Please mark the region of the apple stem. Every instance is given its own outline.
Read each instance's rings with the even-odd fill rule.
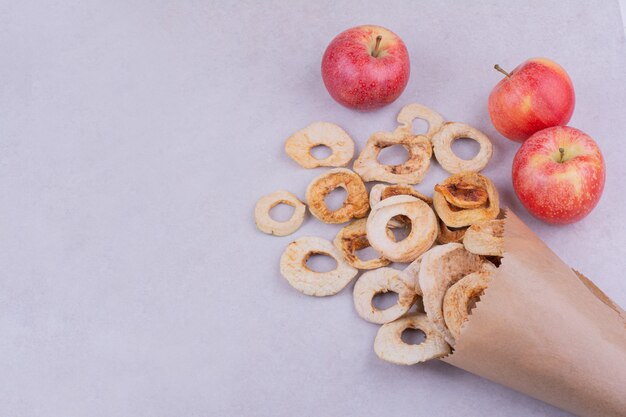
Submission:
[[[507,76],[505,77],[510,77],[510,74],[504,70],[497,64],[493,68],[500,72]]]
[[[373,57],[378,57],[379,51],[379,47],[382,40],[382,35],[378,35],[376,38],[376,43],[373,51],[372,54]]]
[[[563,159],[565,151],[563,147],[559,148],[560,156],[559,163],[563,162]]]

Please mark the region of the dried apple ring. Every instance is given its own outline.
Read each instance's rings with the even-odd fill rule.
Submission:
[[[435,157],[443,169],[453,174],[468,171],[479,172],[486,166],[492,155],[492,144],[488,137],[483,133],[471,126],[462,123],[454,122],[448,122],[432,137],[432,141]],[[480,149],[476,156],[469,160],[462,159],[455,155],[451,146],[454,141],[461,138],[469,138],[474,140],[480,145]]]
[[[467,275],[454,284],[446,291],[443,303],[443,312],[446,325],[453,337],[452,346],[460,336],[462,326],[468,319],[469,313],[475,304],[478,297],[480,297],[488,286],[494,270],[489,269],[472,273]]]
[[[466,249],[471,252],[479,255],[490,256],[503,256],[504,248],[504,220],[500,220],[496,219],[474,223],[467,230],[463,239],[463,243]]]
[[[462,242],[467,229],[467,227],[459,228],[449,228],[444,222],[440,220],[439,223],[439,233],[437,237],[437,243],[440,244],[455,243]]]
[[[327,167],[337,167],[346,166],[353,157],[355,147],[353,139],[340,127],[332,123],[324,122],[315,122],[295,133],[286,140],[285,147],[286,153],[295,161],[304,168]],[[333,152],[329,156],[323,159],[318,159],[311,155],[311,150],[315,147],[320,145],[328,147]]]
[[[393,322],[385,324],[380,328],[375,338],[374,349],[379,358],[392,363],[402,365],[411,365],[442,357],[450,353],[450,347],[425,314],[417,313],[419,314],[410,314]],[[405,343],[402,339],[402,333],[408,329],[416,329],[424,332],[426,339],[418,345]]]
[[[383,199],[396,195],[409,195],[420,199],[428,204],[432,204],[432,199],[425,195],[414,189],[412,185],[406,184],[394,184],[390,185],[384,184],[375,184],[370,191],[370,207],[372,207]],[[391,228],[403,227],[406,223],[400,220],[394,219],[387,225]]]
[[[465,276],[471,273],[495,269],[495,266],[478,255],[473,254],[468,251],[460,243],[451,243],[444,245],[436,246],[425,254],[422,259],[419,272],[419,282],[423,295],[423,302],[426,313],[435,326],[450,344],[455,339],[446,327],[443,315],[443,303],[445,294],[448,288]]]
[[[354,287],[353,296],[355,308],[360,317],[369,322],[379,324],[383,324],[396,320],[407,312],[415,302],[418,296],[410,283],[404,282],[398,270],[391,268],[381,268],[364,273],[357,281]],[[381,310],[374,306],[372,302],[374,297],[378,294],[390,292],[389,291],[399,294],[397,303],[387,309]]]
[[[438,215],[447,226],[457,228],[464,227],[480,221],[493,219],[497,217],[500,211],[499,204],[499,198],[497,190],[494,184],[486,177],[477,173],[471,172],[466,172],[458,174],[452,175],[437,187],[433,195],[433,206]],[[448,202],[445,197],[437,188],[443,187],[447,188],[454,184],[465,184],[466,187],[470,186],[483,190],[487,193],[487,201],[481,207],[464,209],[453,205]]]
[[[316,237],[301,237],[287,246],[280,259],[280,272],[290,285],[306,295],[319,296],[327,296],[336,294],[344,288],[359,271],[345,262],[340,254],[330,241]],[[309,257],[316,254],[326,255],[333,258],[337,264],[334,270],[326,272],[316,272],[307,267]]]
[[[304,203],[299,200],[296,196],[288,191],[283,190],[279,190],[262,197],[257,201],[255,208],[255,221],[258,229],[265,233],[280,236],[286,236],[296,231],[301,225],[304,219],[306,207]],[[286,204],[294,207],[294,211],[290,219],[284,222],[273,220],[269,214],[270,210],[279,204]]]
[[[342,228],[336,236],[334,242],[335,247],[341,252],[347,263],[356,268],[361,269],[376,269],[387,265],[392,262],[381,256],[378,258],[366,260],[362,260],[357,256],[356,251],[370,246],[369,242],[366,235],[366,223],[367,219],[363,218],[354,221],[348,225]],[[395,239],[392,231],[388,230],[388,237]]]
[[[470,208],[477,208],[485,205],[488,199],[488,195],[485,189],[459,181],[461,182],[442,185],[436,185],[434,189],[442,194],[448,203],[459,208],[469,209]]]
[[[397,129],[409,133],[413,133],[413,121],[416,119],[420,119],[425,120],[428,124],[428,132],[424,135],[430,139],[431,137],[443,127],[445,121],[442,116],[428,107],[416,103],[404,106],[399,113],[397,117],[397,120],[400,125]]]
[[[435,240],[438,232],[437,219],[432,209],[423,201],[411,196],[397,195],[383,200],[376,205],[368,217],[366,228],[367,232],[367,237],[372,247],[382,254],[386,258],[395,262],[407,262],[412,261],[431,247]],[[401,215],[406,216],[411,222],[411,229],[409,235],[398,243],[387,236],[387,225],[392,218]]]
[[[325,223],[335,224],[344,223],[354,218],[361,218],[365,217],[369,209],[369,199],[366,187],[360,177],[352,171],[342,168],[335,168],[315,178],[309,185],[306,191],[306,197],[309,209],[314,216]],[[338,209],[333,211],[328,208],[324,200],[329,193],[339,187],[343,188],[347,191],[347,196],[342,206]]]
[[[391,132],[378,132],[370,136],[364,148],[354,163],[353,168],[365,181],[381,181],[396,184],[402,183],[415,184],[422,181],[429,167],[432,154],[432,147],[428,138],[422,135],[415,135],[401,131]],[[392,145],[401,145],[408,151],[408,160],[399,165],[383,165],[377,159],[381,150]]]

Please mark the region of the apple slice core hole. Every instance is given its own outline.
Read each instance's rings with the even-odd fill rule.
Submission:
[[[418,329],[408,328],[402,332],[401,339],[404,343],[412,345],[418,345],[422,343],[426,340],[426,336],[424,332]]]
[[[328,209],[332,211],[335,211],[341,208],[344,204],[347,197],[347,191],[342,187],[337,187],[324,197],[324,201]]]
[[[323,253],[312,253],[307,256],[305,263],[308,269],[315,272],[322,273],[333,271],[337,268],[337,261],[331,256],[327,254]]]
[[[459,138],[454,140],[451,146],[453,153],[459,158],[465,160],[471,160],[478,154],[480,150],[480,146],[478,142],[470,138]]]
[[[313,157],[319,160],[322,160],[327,158],[331,156],[333,152],[332,151],[328,146],[324,145],[316,145],[315,147],[311,148],[310,153]]]
[[[295,207],[293,205],[281,202],[270,209],[269,214],[272,219],[279,222],[285,222],[291,219],[295,211]]]
[[[402,215],[397,215],[391,219],[402,223],[402,226],[393,228],[390,229],[394,236],[396,242],[400,242],[408,237],[411,231],[411,221],[408,216]]]
[[[394,292],[390,291],[385,293],[377,293],[372,299],[372,306],[380,310],[385,310],[393,306],[398,303],[398,294]]]
[[[371,246],[367,246],[366,248],[360,249],[356,251],[356,255],[360,260],[365,261],[376,259],[380,258],[380,254],[373,248]]]
[[[417,118],[413,120],[412,125],[412,130],[413,134],[418,135],[426,135],[430,127],[428,121],[427,121],[423,119]]]
[[[403,145],[397,144],[382,149],[378,155],[378,160],[381,164],[385,165],[394,166],[401,165],[408,161],[409,156],[408,151]]]

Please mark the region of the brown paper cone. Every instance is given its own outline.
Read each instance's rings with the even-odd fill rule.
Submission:
[[[454,352],[443,360],[451,364],[576,414],[586,416],[626,416],[626,313],[585,277],[576,273],[542,242],[516,215],[508,210],[505,222],[505,253],[502,264],[463,328]]]

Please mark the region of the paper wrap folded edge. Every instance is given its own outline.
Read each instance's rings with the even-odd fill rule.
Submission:
[[[626,313],[586,277],[566,264],[511,211],[506,210],[504,239],[505,251],[502,262],[490,284],[463,327],[453,353],[441,360],[578,415],[599,416],[626,416]]]

